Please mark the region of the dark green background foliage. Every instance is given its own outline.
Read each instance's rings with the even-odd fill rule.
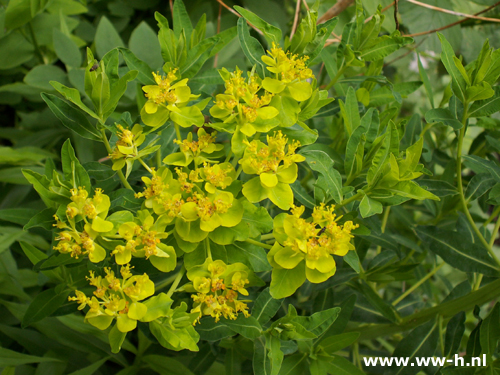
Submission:
[[[393,2],[389,0],[362,0],[342,11],[337,20],[321,26],[314,44],[298,51],[313,57],[310,63],[320,86],[336,99],[307,120],[308,133],[297,126],[288,134],[318,142],[301,152],[316,166],[302,166],[293,188],[297,202],[309,208],[320,202],[337,203],[347,218],[360,224],[354,242],[356,250],[338,262],[336,275],[323,284],[306,283],[285,300],[273,300],[267,288],[250,290],[252,318],[217,324],[206,318],[196,329],[200,335],[199,352],[170,351],[161,346],[144,323],[128,336],[117,354],[111,336],[84,322],[74,303],[68,303],[69,285],[83,280],[88,268],[52,261],[52,229],[56,192],[47,190],[48,182],[62,168],[61,147],[69,137],[83,173],[112,197],[112,209],[137,209],[139,202],[121,189],[119,176],[111,168],[95,120],[66,103],[49,82],[53,80],[78,90],[87,104],[84,81],[88,47],[97,60],[118,46],[121,77],[133,69],[115,101],[102,111],[108,125],[138,117],[145,100],[141,87],[152,82],[151,71],[161,71],[163,62],[155,11],[166,16],[177,40],[183,27],[187,36],[205,13],[207,39],[200,44],[190,38],[171,61],[189,80],[192,91],[207,97],[220,93],[223,85],[216,68],[249,70],[255,64],[262,75],[265,69],[259,59],[274,38],[279,43],[292,32],[296,1],[262,0],[227,2],[255,13],[271,25],[254,19],[252,23],[265,31],[261,36],[216,1],[200,0],[173,1],[174,15],[167,1],[151,0],[80,1],[72,0],[0,0],[0,346],[0,370],[8,375],[111,374],[310,374],[495,374],[499,373],[500,310],[496,301],[500,293],[498,240],[500,201],[500,88],[496,85],[500,69],[500,54],[483,47],[487,37],[492,48],[500,48],[500,30],[496,22],[471,19],[443,31],[410,38],[398,35],[391,7],[364,27],[365,19]],[[364,368],[362,356],[435,356],[452,358],[457,353],[469,357],[487,355],[488,368]],[[400,30],[404,36],[433,30],[463,19],[401,0],[399,4]],[[472,15],[496,3],[492,0],[424,0],[428,4]],[[162,132],[161,151],[164,156],[175,151],[173,130]],[[301,4],[300,15],[304,20],[296,32],[306,37],[314,22]],[[267,283],[271,278],[264,254],[252,266]],[[136,166],[127,180],[138,192],[144,171]],[[316,7],[319,18],[335,4],[334,0],[320,0]],[[416,180],[423,190],[409,183],[411,173],[424,173]],[[480,15],[498,19],[499,7]],[[243,250],[257,253],[261,249],[249,246]]]

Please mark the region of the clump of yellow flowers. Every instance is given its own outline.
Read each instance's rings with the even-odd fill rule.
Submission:
[[[351,240],[354,236],[350,233],[359,226],[348,220],[342,226],[337,223],[339,219],[334,212],[335,206],[326,207],[322,204],[314,208],[310,219],[301,218],[305,210],[304,206],[294,206],[291,210],[291,214],[279,214],[274,220],[274,236],[277,240],[268,255],[268,259],[274,268],[273,273],[282,269],[297,269],[296,276],[303,280],[307,279],[313,283],[320,283],[325,281],[336,273],[336,263],[332,255],[345,256],[350,250],[354,250]]]
[[[305,217],[305,208],[295,206],[292,185],[297,181],[300,163],[307,160],[300,152],[302,138],[288,129],[296,124],[307,130],[307,126],[297,119],[302,109],[312,114],[328,102],[325,93],[318,90],[306,56],[293,55],[274,45],[262,59],[272,76],[261,77],[253,70],[246,73],[237,68],[232,73],[225,68],[219,71],[225,83],[224,90],[212,99],[199,100],[192,94],[188,80],[175,68],[167,68],[164,75],[152,72],[154,84],[144,86],[145,102],[141,112],[142,125],[127,121],[114,126],[115,142],[107,148],[116,172],[127,166],[126,180],[134,168],[134,160],[146,169],[141,178],[144,185],[133,187],[137,207],[121,210],[119,205],[99,188],[94,189],[92,198],[90,186],[72,188],[67,204],[56,214],[58,233],[54,249],[66,257],[80,260],[87,257],[92,263],[87,281],[95,289],[90,296],[78,288],[69,300],[79,303],[78,310],[87,309],[85,317],[90,324],[104,331],[116,321],[113,329],[124,334],[136,328],[138,321],[149,323],[151,331],[162,345],[173,350],[197,350],[197,324],[203,319],[212,319],[221,323],[251,316],[252,287],[266,285],[255,273],[272,268],[271,294],[277,298],[290,296],[306,279],[313,283],[324,282],[336,272],[335,256],[343,256],[355,248],[351,242],[356,224],[350,221],[341,223],[332,206],[320,205],[314,208],[309,218]],[[177,152],[161,156],[157,133],[170,127],[175,128]],[[269,250],[260,260],[264,265],[254,270],[253,255],[242,252],[228,256],[225,246],[241,249],[243,242]],[[176,303],[175,293],[190,293],[190,312],[185,302]],[[202,112],[211,100],[213,104],[208,111],[213,119],[207,121]],[[155,283],[161,287],[171,285],[168,293],[158,293]],[[283,270],[294,270],[292,281],[284,276]],[[274,287],[277,282],[292,285],[285,290]],[[272,245],[260,242],[262,234],[271,239]],[[274,217],[274,224],[269,212],[284,211]],[[258,204],[268,199],[265,208]],[[147,157],[157,151],[156,158]]]

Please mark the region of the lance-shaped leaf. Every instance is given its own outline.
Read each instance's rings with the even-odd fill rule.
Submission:
[[[478,244],[473,243],[459,233],[441,229],[431,226],[425,227],[418,227],[416,231],[418,235],[428,246],[430,250],[440,256],[447,263],[456,268],[465,272],[476,272],[488,275],[494,276],[498,275],[499,270],[495,265],[493,261],[484,247]]]

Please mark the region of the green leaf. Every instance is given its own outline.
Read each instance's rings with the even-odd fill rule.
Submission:
[[[392,35],[384,35],[380,37],[374,39],[366,44],[362,49],[359,58],[365,61],[376,61],[382,59],[396,51],[405,45],[413,42],[413,39],[408,37],[400,37],[399,31],[395,31]]]
[[[10,69],[18,66],[30,60],[34,57],[34,46],[18,31],[14,31],[0,39],[0,49],[2,52],[0,55],[0,69]],[[20,0],[25,2],[28,0]]]
[[[209,341],[211,342],[218,341],[227,337],[234,336],[235,332],[228,327],[229,326],[224,325],[219,322],[216,323],[212,317],[206,317],[201,319],[200,323],[196,325],[196,330],[199,334],[201,340]]]
[[[180,0],[176,3],[174,3],[173,12],[173,27],[176,38],[180,38],[181,33],[183,29],[188,39],[189,39],[193,31],[193,27],[188,13],[182,0]]]
[[[465,155],[462,157],[465,165],[476,173],[486,173],[491,175],[496,181],[500,182],[500,167],[495,163],[493,161],[487,160],[475,155]]]
[[[340,174],[333,166],[333,161],[325,152],[318,150],[307,150],[300,153],[306,157],[306,162],[311,169],[320,173],[321,175],[315,184],[323,189],[339,204],[342,200],[342,179]]]
[[[306,278],[305,271],[305,262],[301,262],[296,268],[292,269],[283,269],[277,267],[273,268],[271,281],[270,288],[270,293],[273,298],[277,299],[281,299],[287,297],[291,295],[304,283]]]
[[[465,80],[460,71],[455,64],[454,60],[455,54],[451,45],[450,44],[441,33],[437,33],[438,36],[441,42],[442,50],[441,56],[441,60],[452,79],[452,87],[453,91],[462,103],[464,103],[466,98],[466,89],[467,85]]]
[[[139,59],[143,61],[155,70],[159,68],[163,65],[163,59],[161,55],[161,48],[156,34],[154,31],[146,22],[142,21],[133,31],[130,37],[129,44],[130,51]]]
[[[120,332],[116,323],[111,330],[109,332],[108,336],[112,352],[114,353],[118,353],[120,351],[127,334],[126,332]]]
[[[59,362],[60,360],[55,358],[45,357],[38,357],[20,353],[15,351],[0,347],[0,367],[17,366],[32,363],[52,362],[54,361]]]
[[[170,115],[172,121],[185,128],[190,127],[193,125],[200,127],[204,124],[204,117],[199,108],[195,106],[190,107],[184,107],[178,112],[172,112]]]
[[[282,30],[268,23],[254,13],[248,10],[238,6],[233,7],[249,22],[258,29],[263,32],[264,36],[270,46],[273,42],[277,45],[279,45],[282,37]]]
[[[334,323],[338,316],[340,312],[340,307],[333,307],[335,308],[328,309],[321,311],[316,312],[312,315],[308,317],[300,316],[294,318],[294,322],[298,322],[300,324],[308,331],[313,333],[314,335],[319,336],[329,329],[330,326]]]
[[[361,215],[364,218],[369,217],[375,214],[379,214],[383,212],[383,208],[382,204],[378,201],[369,197],[368,195],[365,195],[361,201],[359,207]]]
[[[242,221],[248,225],[250,229],[249,235],[253,238],[269,232],[273,229],[273,221],[267,210],[263,207],[254,205],[246,201],[242,202],[244,208],[244,212]]]
[[[144,62],[136,57],[134,53],[128,49],[124,48],[119,48],[119,49],[127,65],[130,69],[138,71],[137,79],[141,84],[146,85],[154,85],[155,83],[154,78],[153,80],[152,70],[149,65]]]
[[[437,109],[432,109],[426,112],[425,119],[427,123],[438,123],[442,122],[442,123],[451,127],[456,130],[463,128],[463,124],[455,118],[451,112],[447,109],[439,108],[435,108]]]
[[[465,330],[465,321],[466,317],[465,312],[461,311],[452,318],[450,320],[447,325],[446,329],[445,342],[445,350],[443,355],[450,357],[456,354],[460,347],[461,343]]]
[[[193,351],[199,351],[197,344],[199,337],[193,326],[188,326],[184,328],[176,328],[168,322],[162,324],[156,320],[149,323],[149,325],[151,332],[156,338],[161,345],[168,349],[178,351],[186,349]]]
[[[432,320],[414,329],[404,338],[399,342],[393,354],[394,357],[404,357],[409,358],[409,363],[414,363],[416,357],[432,357],[437,347],[439,334],[436,322]],[[423,366],[419,366],[415,363],[414,367],[407,366],[391,367],[391,374],[398,375],[412,375],[416,374],[423,369]]]
[[[72,105],[54,95],[50,94],[42,93],[42,98],[54,114],[62,123],[65,127],[73,131],[82,137],[96,141],[101,141],[101,135],[84,114]]]
[[[349,87],[346,97],[346,104],[341,100],[339,100],[340,107],[346,129],[349,137],[353,132],[360,124],[360,113],[358,107],[358,102],[355,91],[352,87]]]
[[[239,314],[236,320],[225,319],[221,319],[220,323],[225,325],[235,332],[243,336],[244,337],[252,340],[258,337],[262,334],[262,328],[260,324],[255,317],[251,316],[250,315],[247,319],[243,314]]]
[[[104,358],[84,368],[70,373],[69,375],[91,375],[95,374],[100,367],[108,360],[108,358]]]
[[[468,114],[470,118],[478,117],[489,116],[499,111],[500,111],[500,87],[494,86],[495,94],[491,97],[487,99],[478,101],[473,103],[470,108]]]
[[[54,81],[67,82],[67,76],[65,72],[60,68],[56,66],[52,65],[38,65],[28,72],[24,78],[24,82],[28,85],[44,90],[52,91],[55,89],[48,82],[52,80]]]
[[[480,339],[481,349],[482,353],[487,354],[493,356],[497,347],[497,343],[500,338],[500,306],[498,302],[497,302],[494,307],[489,314],[483,321],[480,328]]]
[[[364,372],[357,367],[345,358],[339,356],[335,356],[328,364],[325,364],[326,369],[330,374],[341,375],[364,375]]]
[[[356,287],[364,296],[375,309],[381,313],[384,317],[393,322],[398,322],[398,315],[396,311],[393,306],[389,304],[384,300],[364,281],[360,281],[356,286]]]
[[[299,180],[297,180],[292,184],[290,185],[294,194],[294,198],[307,208],[313,209],[315,206],[315,202],[313,198],[308,194],[306,190],[301,184]]]
[[[422,80],[429,100],[432,108],[433,110],[435,107],[434,102],[433,89],[426,71],[423,67],[421,61],[420,56],[417,52],[417,57],[419,73]]]
[[[356,342],[360,335],[360,332],[347,332],[342,334],[330,336],[327,338],[321,341],[320,345],[327,354],[332,354],[349,346]]]
[[[402,181],[391,187],[384,187],[388,191],[394,193],[402,197],[413,199],[421,200],[428,199],[435,200],[439,201],[440,199],[436,196],[430,192],[420,187],[419,185],[412,181]]]
[[[231,263],[236,262],[240,262],[250,267],[253,271],[258,272],[263,272],[270,271],[271,267],[267,259],[267,254],[264,249],[255,245],[245,242],[233,242],[235,243],[225,246],[227,253],[228,259]]]
[[[142,361],[146,364],[152,369],[158,373],[163,375],[194,375],[191,371],[180,362],[173,358],[162,355],[147,355],[142,358]]]
[[[260,292],[254,303],[252,310],[252,316],[262,325],[266,324],[278,311],[282,304],[282,300],[273,298],[270,293],[269,288],[267,288]]]
[[[271,362],[267,354],[266,344],[266,340],[264,336],[260,336],[254,340],[253,362],[252,360],[254,374],[259,375],[271,375]]]
[[[80,49],[72,39],[64,33],[54,27],[53,31],[54,49],[59,59],[65,64],[69,66],[77,68],[81,66],[82,60]]]
[[[95,37],[95,45],[97,54],[100,59],[109,51],[116,47],[125,47],[123,42],[120,36],[113,25],[106,16],[102,16],[97,27]]]
[[[458,232],[454,232],[433,227],[417,227],[417,235],[427,244],[430,250],[440,256],[447,263],[456,268],[465,272],[477,272],[493,276],[498,275],[499,269],[494,266],[494,262],[488,254],[487,250],[481,245],[472,243]]]
[[[66,181],[70,181],[74,188],[82,187],[86,189],[90,194],[91,190],[91,185],[90,178],[87,172],[80,163],[76,156],[70,140],[68,139],[63,145],[61,152],[61,157],[63,172],[65,176]]]
[[[30,304],[23,318],[22,323],[23,328],[39,321],[56,311],[62,304],[66,302],[70,291],[65,289],[58,293],[55,288],[51,288],[39,293]]]
[[[40,211],[35,209],[23,208],[14,208],[10,209],[4,209],[0,210],[0,220],[11,222],[17,224],[22,225],[22,226],[28,223],[32,217],[36,215]]]
[[[261,56],[265,55],[265,52],[258,40],[250,36],[249,30],[245,20],[243,17],[238,19],[237,27],[238,29],[238,36],[240,44],[244,54],[250,61],[252,65],[256,64],[259,68],[259,73],[262,77],[265,76],[265,67],[261,60]]]
[[[481,173],[474,176],[468,184],[465,194],[465,198],[468,202],[476,200],[482,196],[496,184],[496,180],[488,173]]]

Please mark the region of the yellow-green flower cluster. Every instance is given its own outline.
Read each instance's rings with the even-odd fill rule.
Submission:
[[[291,214],[279,214],[274,221],[274,235],[277,241],[268,254],[268,259],[273,267],[288,269],[294,269],[304,262],[305,266],[305,276],[311,283],[322,283],[335,274],[336,264],[333,255],[340,256],[345,256],[349,250],[354,250],[354,245],[350,242],[353,237],[351,231],[359,226],[348,220],[341,226],[337,222],[340,218],[334,214],[334,206],[327,207],[323,204],[314,208],[311,219],[307,220],[301,217],[304,211],[304,206],[292,207]]]
[[[174,222],[176,232],[184,241],[193,242],[198,242],[206,238],[208,234],[220,226],[227,227],[234,227],[242,220],[243,214],[240,201],[234,198],[233,193],[222,190],[229,186],[235,176],[234,168],[228,163],[213,165],[205,163],[203,167],[195,170],[184,170],[175,167],[177,178],[165,167],[153,172],[153,178],[143,177],[146,187],[143,193],[136,194],[136,196],[146,198],[145,206],[153,209],[155,213],[164,217],[166,222]]]
[[[216,96],[215,104],[210,110],[210,114],[215,118],[223,120],[222,126],[224,130],[232,132],[239,131],[247,136],[251,136],[257,132],[265,132],[270,130],[279,124],[274,119],[280,112],[274,107],[269,105],[273,96],[268,92],[258,96],[258,93],[261,89],[261,79],[255,74],[250,74],[246,80],[242,75],[242,71],[238,69],[232,73],[223,68],[221,75],[225,81],[226,92]]]
[[[142,88],[145,93],[147,100],[141,111],[141,118],[146,125],[156,128],[164,124],[170,118],[177,124],[183,127],[189,127],[193,125],[201,126],[204,120],[200,108],[193,106],[187,107],[189,102],[199,97],[201,95],[193,95],[189,86],[187,85],[188,79],[180,79],[177,68],[168,70],[167,76],[163,76],[158,73],[152,72],[156,85],[147,85]]]
[[[106,256],[106,252],[103,247],[96,243],[96,239],[104,233],[112,231],[114,226],[111,222],[105,220],[107,216],[110,205],[110,200],[108,196],[102,193],[102,189],[96,189],[93,197],[89,198],[88,193],[84,188],[80,187],[79,189],[70,189],[72,202],[67,205],[66,212],[66,216],[68,223],[64,222],[55,214],[56,223],[55,227],[62,229],[56,238],[57,243],[54,249],[64,254],[69,254],[73,257],[77,258],[83,255],[88,255],[91,262],[97,263],[103,260]],[[83,230],[78,230],[76,223],[82,220],[84,221]]]
[[[142,126],[138,124],[134,125],[133,130],[126,129],[121,124],[117,125],[119,132],[117,133],[118,139],[109,157],[113,160],[112,170],[119,170],[123,168],[127,162],[135,160],[139,155],[138,147],[143,144],[145,137]]]
[[[104,268],[105,276],[96,276],[94,272],[90,270],[90,277],[86,277],[90,284],[96,288],[92,297],[87,297],[83,292],[76,290],[76,297],[69,297],[69,301],[77,301],[79,305],[78,309],[81,310],[88,306],[90,307],[85,317],[88,322],[99,329],[104,330],[110,326],[115,318],[117,327],[120,332],[128,332],[136,328],[138,320],[142,319],[146,316],[148,309],[144,303],[139,302],[153,295],[155,290],[154,285],[147,274],[133,276],[131,272],[131,266],[128,264],[121,267],[120,273],[122,278],[117,278],[114,272],[109,267]]]
[[[198,136],[198,140],[193,140],[193,133],[189,133],[186,139],[181,141],[176,139],[174,142],[179,145],[180,151],[181,152],[173,153],[164,158],[163,163],[170,165],[183,166],[188,166],[193,160],[196,166],[205,161],[209,161],[212,156],[216,156],[219,151],[223,150],[224,145],[215,143],[217,132],[207,133],[202,127],[197,131]]]
[[[143,210],[138,212],[137,222],[126,222],[120,225],[118,231],[119,237],[123,240],[122,244],[116,246],[112,252],[118,265],[124,265],[131,261],[132,256],[149,259],[154,266],[161,271],[168,272],[174,269],[176,265],[176,254],[174,248],[161,243],[161,240],[165,239],[169,236],[165,231],[165,227],[170,221],[169,217],[160,216],[155,220],[148,210]]]
[[[269,55],[262,56],[262,61],[266,64],[269,71],[275,74],[275,78],[267,77],[261,82],[264,89],[274,94],[279,94],[283,92],[298,101],[304,101],[310,98],[312,94],[312,85],[305,80],[314,78],[311,68],[307,68],[306,63],[308,56],[299,57],[289,52],[285,52],[274,43],[273,44],[271,50],[267,51]]]
[[[301,145],[298,141],[294,141],[289,144],[287,138],[279,131],[272,136],[267,135],[267,145],[260,141],[255,140],[251,142],[246,142],[247,146],[243,157],[239,162],[242,166],[244,172],[250,175],[254,174],[258,175],[244,184],[242,192],[247,199],[254,204],[268,198],[279,207],[284,210],[289,209],[293,201],[293,193],[289,185],[297,179],[298,170],[297,163],[306,159],[303,156],[295,153],[296,149]]]
[[[244,287],[250,283],[249,278],[251,272],[245,265],[238,263],[227,265],[221,260],[213,261],[210,257],[203,265],[192,268],[187,275],[192,282],[192,287],[196,293],[191,296],[194,303],[191,313],[198,313],[200,318],[205,315],[210,315],[218,322],[221,316],[227,319],[235,320],[240,311],[247,317],[249,316],[248,307],[246,303],[248,300],[238,301],[239,294],[247,296],[248,292]]]

